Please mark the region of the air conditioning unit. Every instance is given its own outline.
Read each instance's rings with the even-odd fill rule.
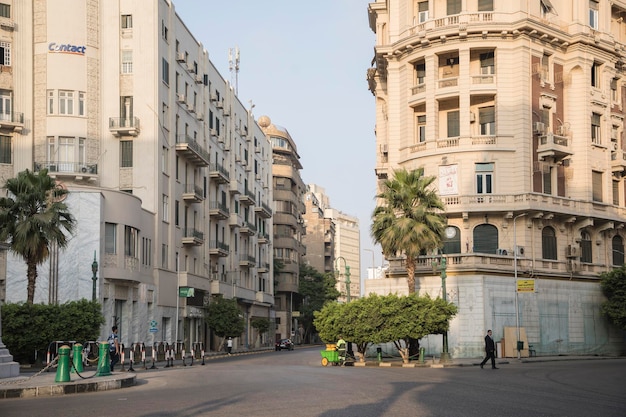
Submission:
[[[537,133],[541,134],[545,133],[545,124],[542,122],[535,122],[533,128],[534,132]]]
[[[517,246],[516,251],[516,255],[519,257],[523,257],[525,254],[525,250],[523,246]]]
[[[187,105],[187,109],[189,112],[193,112],[195,111],[194,108],[193,104],[189,103]]]
[[[388,144],[381,144],[381,153],[388,153]]]
[[[204,120],[204,116],[203,113],[198,112],[197,115],[197,119],[198,121],[202,121]]]
[[[498,248],[497,250],[497,254],[499,255],[508,256],[508,251],[506,249]]]
[[[213,129],[210,129],[210,135],[215,137],[216,135],[217,137],[217,132],[215,128],[211,128]]]
[[[195,68],[193,63],[187,63],[187,71],[190,72],[194,72],[194,70]]]
[[[617,142],[613,142],[612,145],[612,149],[615,151],[619,150],[618,149],[618,144]]]
[[[187,100],[185,100],[185,95],[183,94],[178,94],[177,96],[177,100],[179,103],[183,103]]]
[[[221,109],[223,108],[223,103],[221,102],[217,102],[216,104],[216,108]]]
[[[470,112],[470,123],[471,123],[475,122],[476,118],[475,114],[474,112]]]
[[[217,95],[215,92],[212,92],[210,95],[210,100],[212,101],[216,101],[218,100]]]
[[[568,134],[568,130],[566,126],[565,126],[562,125],[557,128],[557,135],[561,136],[565,136]]]
[[[571,258],[575,258],[579,256],[579,248],[576,246],[572,245],[568,245],[566,248],[566,257]]]
[[[226,109],[224,109],[223,112],[223,116],[225,117],[229,117],[230,115],[230,110]]]
[[[195,78],[195,82],[198,84],[202,84],[203,82],[203,76],[199,74],[196,74]]]
[[[181,52],[178,52],[176,56],[176,60],[179,62],[185,62],[185,53]]]
[[[423,23],[428,20],[428,11],[422,11],[418,13],[418,23]]]

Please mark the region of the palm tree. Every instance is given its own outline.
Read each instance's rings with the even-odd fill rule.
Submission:
[[[16,178],[8,179],[4,187],[7,191],[7,197],[0,198],[0,241],[7,242],[10,251],[23,257],[27,266],[27,303],[33,304],[37,275],[37,265],[41,264],[49,257],[50,245],[55,244],[60,248],[65,248],[69,242],[66,233],[71,234],[73,230],[75,220],[68,210],[67,206],[63,201],[68,191],[58,185],[45,169],[35,173],[27,170],[18,173]]]
[[[380,204],[374,209],[371,234],[375,241],[380,244],[385,257],[404,255],[406,259],[406,265],[409,294],[415,293],[415,263],[418,256],[426,251],[435,249],[441,246],[443,232],[447,222],[443,212],[444,208],[443,203],[437,194],[431,187],[436,177],[425,177],[423,168],[410,171],[403,169],[395,171],[393,178],[385,180],[382,186],[382,191],[376,197],[380,200]]]

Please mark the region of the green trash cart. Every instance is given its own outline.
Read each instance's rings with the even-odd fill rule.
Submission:
[[[324,366],[328,366],[329,362],[330,363],[334,366],[336,366],[340,364],[340,360],[338,351],[334,350],[323,350],[319,352],[322,356],[321,363]]]

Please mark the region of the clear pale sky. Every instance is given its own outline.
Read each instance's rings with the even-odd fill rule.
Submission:
[[[235,0],[227,1],[205,0],[173,0],[175,10],[196,39],[203,44],[211,60],[223,77],[235,84],[234,72],[229,71],[229,49],[240,48],[240,60],[237,85],[239,99],[247,108],[251,99],[255,118],[266,115],[276,124],[286,128],[296,143],[303,167],[301,174],[305,183],[314,183],[324,188],[333,208],[359,218],[361,233],[361,277],[366,276],[366,268],[372,267],[372,252],[363,249],[374,250],[376,267],[383,263],[379,247],[375,248],[369,233],[376,189],[375,166],[375,103],[366,80],[366,71],[370,66],[374,54],[375,36],[368,25],[367,0],[320,0],[313,2],[298,0]]]

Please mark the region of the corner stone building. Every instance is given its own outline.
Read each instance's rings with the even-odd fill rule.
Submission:
[[[369,3],[369,25],[376,35],[375,56],[367,77],[376,104],[376,176],[380,182],[392,175],[394,169],[424,167],[427,176],[434,176],[448,219],[444,250],[447,261],[447,299],[457,305],[460,311],[450,324],[449,341],[451,357],[474,357],[483,354],[483,335],[491,328],[497,341],[503,339],[506,356],[517,356],[515,339],[524,341],[523,357],[531,344],[538,355],[569,354],[624,354],[624,334],[609,325],[600,314],[601,293],[597,275],[624,263],[626,208],[626,145],[624,139],[626,100],[626,1],[570,1],[432,0],[428,1],[384,0]],[[432,266],[433,256],[420,257],[416,273],[416,291],[441,297],[441,278]],[[391,259],[387,279],[368,280],[369,292],[407,291],[403,259]],[[434,334],[421,342],[430,354],[441,352],[441,336]],[[530,286],[531,292],[516,293],[516,276]]]

